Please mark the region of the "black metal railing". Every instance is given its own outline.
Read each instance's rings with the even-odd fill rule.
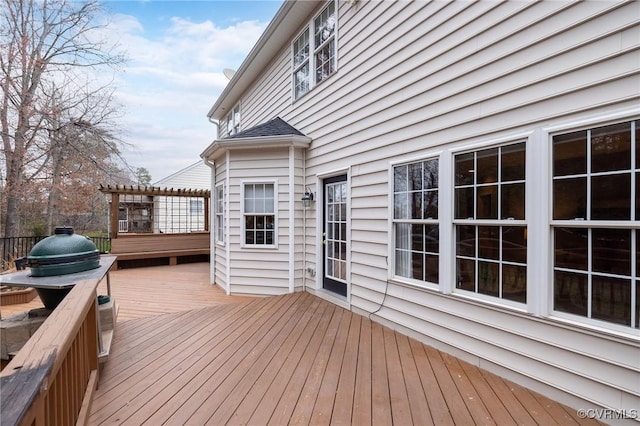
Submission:
[[[0,270],[4,271],[11,268],[15,259],[26,257],[36,243],[47,237],[45,236],[29,236],[27,237],[14,237],[0,238]],[[100,253],[106,253],[110,252],[111,246],[111,239],[108,237],[90,237],[96,246]]]

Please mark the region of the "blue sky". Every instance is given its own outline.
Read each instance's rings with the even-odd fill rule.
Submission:
[[[215,139],[215,126],[207,121],[206,114],[228,82],[222,73],[224,68],[237,69],[282,4],[281,0],[222,0],[178,1],[150,0],[143,1],[127,0],[113,0],[102,2],[109,21],[107,32],[108,39],[118,43],[128,58],[126,65],[115,75],[116,101],[123,106],[122,131],[121,138],[132,147],[125,149],[125,157],[132,167],[146,167],[155,182],[199,160],[199,154]]]

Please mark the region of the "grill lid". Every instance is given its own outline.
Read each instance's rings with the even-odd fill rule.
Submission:
[[[33,247],[27,259],[28,263],[31,268],[31,276],[43,276],[62,275],[80,272],[92,269],[99,267],[99,252],[93,242],[88,238],[74,234],[73,228],[69,227],[57,227],[53,235],[42,240]]]

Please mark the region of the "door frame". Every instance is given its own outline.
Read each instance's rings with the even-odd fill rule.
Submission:
[[[315,204],[316,224],[316,278],[315,287],[316,295],[346,308],[350,308],[351,298],[351,192],[351,167],[335,170],[315,175],[317,200]],[[324,265],[324,255],[323,238],[325,202],[324,195],[324,184],[325,180],[342,175],[346,175],[347,195],[347,201],[346,205],[347,213],[347,222],[346,226],[347,230],[346,249],[346,296],[344,297],[336,293],[323,289]]]

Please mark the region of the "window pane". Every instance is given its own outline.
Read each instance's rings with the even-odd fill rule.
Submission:
[[[245,200],[247,199],[251,199],[255,198],[255,185],[250,184],[246,184],[248,185],[245,185]]]
[[[409,256],[410,252],[397,250],[395,252],[395,261],[396,259],[395,269],[396,275],[410,278],[409,269]]]
[[[476,245],[475,226],[458,226],[456,234],[456,256],[462,256],[475,257],[476,253]]]
[[[264,216],[257,216],[255,217],[256,229],[265,229],[265,225]]]
[[[408,187],[408,166],[404,165],[402,166],[396,166],[394,169],[394,192],[403,192],[407,191]]]
[[[634,326],[636,328],[640,328],[640,281],[635,281],[636,290],[635,309],[635,318],[636,320]]]
[[[306,61],[309,56],[309,32],[308,27],[298,38],[294,43],[294,56],[293,61],[294,67],[297,67],[305,61]]]
[[[567,219],[571,220],[576,219],[586,219],[586,178],[574,178],[570,179],[554,180],[553,185],[553,218],[557,220]]]
[[[522,263],[526,263],[527,245],[526,237],[527,231],[527,227],[502,227],[502,259],[505,261]]]
[[[568,228],[555,228],[554,237],[554,254],[555,260],[554,264],[556,267],[572,269],[587,270],[588,260],[588,232],[586,229]]]
[[[484,150],[477,152],[477,184],[486,183],[490,183],[497,182],[498,178],[498,148],[494,148],[490,149]]]
[[[427,191],[423,193],[423,217],[426,219],[438,219],[438,193],[436,189],[431,191]]]
[[[412,274],[411,278],[419,280],[424,280],[424,257],[423,253],[419,252],[412,252]]]
[[[591,220],[630,220],[631,196],[631,190],[630,173],[612,175],[598,176],[592,177],[591,184]]]
[[[255,244],[254,233],[254,231],[246,231],[245,234],[245,240],[246,244]]]
[[[424,234],[423,236],[424,229],[424,225],[415,224],[411,225],[412,233],[411,250],[423,252],[424,250]]]
[[[477,188],[477,204],[476,219],[498,219],[498,185],[491,185],[489,186],[482,186]]]
[[[423,189],[422,188],[423,177],[422,172],[422,163],[413,163],[408,166],[409,180],[409,190],[414,191]]]
[[[502,147],[501,152],[502,156],[501,161],[501,181],[505,182],[525,179],[525,143],[520,143],[518,144]]]
[[[631,325],[631,303],[630,299],[631,293],[631,280],[621,279],[606,277],[593,276],[592,318],[595,318],[625,325]]]
[[[266,231],[266,244],[269,245],[273,245],[274,243],[274,232],[272,231]]]
[[[474,175],[475,171],[474,162],[474,153],[466,153],[468,154],[455,155],[455,186],[464,185],[469,185],[474,184]]]
[[[433,283],[439,283],[439,257],[436,255],[425,255],[425,281]]]
[[[265,235],[264,231],[256,231],[256,235],[255,244],[258,245],[264,245],[265,243]]]
[[[396,224],[396,248],[398,249],[409,250],[410,232],[411,224]]]
[[[271,216],[271,215],[265,217],[265,225],[266,229],[274,229],[275,220],[275,216]]]
[[[478,292],[492,296],[499,296],[499,264],[497,263],[478,261]]]
[[[478,257],[486,259],[490,259],[499,260],[499,254],[500,240],[499,236],[500,228],[496,226],[478,226]]]
[[[438,188],[438,178],[439,180],[438,171],[438,159],[431,159],[433,160],[428,160],[424,162],[424,188],[429,189]]]
[[[455,219],[463,219],[474,218],[474,188],[461,188],[459,189],[455,189]]]
[[[553,137],[553,176],[562,176],[586,173],[586,146],[586,131],[581,131]]]
[[[525,183],[518,183],[516,184],[501,185],[501,219],[514,219],[525,220]]]
[[[504,264],[502,267],[502,293],[503,291],[502,297],[506,299],[518,302],[525,303],[527,298],[526,287],[526,267],[522,266]]]
[[[631,275],[631,231],[622,229],[592,229],[592,270],[596,272],[600,272],[623,275]]]
[[[255,225],[254,216],[246,216],[245,219],[245,228],[248,229],[255,229]]]
[[[298,71],[296,71],[294,75],[295,79],[295,97],[296,99],[303,95],[309,91],[309,64],[307,63],[301,67]]]
[[[439,253],[439,225],[425,225],[425,242],[426,244],[425,251],[433,253]]]
[[[422,196],[423,198],[422,192],[415,192],[410,194],[411,204],[411,217],[414,219],[422,219]]]
[[[631,166],[631,123],[627,122],[610,126],[603,127],[592,130],[591,135],[591,171],[595,172],[619,170],[628,170]]]
[[[587,276],[583,274],[570,273],[559,271],[555,271],[554,278],[554,310],[580,315],[586,317],[588,312],[587,297]]]
[[[457,288],[470,291],[475,291],[475,260],[457,259],[456,274]]]
[[[315,57],[316,69],[316,82],[320,82],[328,77],[334,70],[334,58],[335,54],[334,49],[334,43],[329,43],[316,53]]]
[[[315,46],[319,46],[333,35],[335,31],[335,6],[333,2],[330,2],[327,6],[314,20],[315,36]]]
[[[635,220],[640,220],[640,173],[635,173]]]
[[[409,193],[400,193],[394,195],[394,219],[409,219]]]

